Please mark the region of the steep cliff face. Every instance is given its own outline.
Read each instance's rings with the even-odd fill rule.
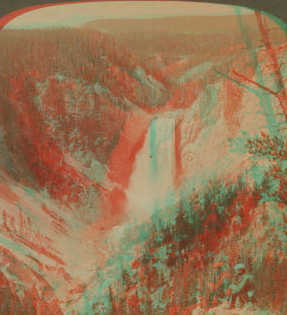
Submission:
[[[272,69],[273,62],[264,49],[259,49],[256,54],[260,60],[256,66],[247,65],[252,55],[248,54],[235,59],[231,65],[231,70],[227,72],[221,72],[222,65],[216,62],[202,66],[201,75],[209,77],[211,72],[215,76],[213,84],[207,84],[203,87],[199,84],[201,91],[195,94],[194,89],[195,79],[193,77],[174,92],[174,96],[159,110],[155,110],[149,115],[150,121],[149,127],[143,127],[146,131],[141,148],[137,147],[138,154],[128,161],[134,170],[129,181],[128,189],[124,184],[132,208],[137,207],[135,202],[144,203],[141,207],[147,209],[148,199],[164,201],[170,195],[175,203],[208,180],[216,178],[230,178],[238,175],[245,169],[249,169],[252,165],[249,152],[244,153],[235,148],[238,141],[243,143],[248,137],[252,137],[262,132],[271,135],[277,134],[285,123],[282,105],[276,96],[256,85],[260,80],[265,88],[277,89],[274,85],[275,75]],[[277,54],[277,58],[284,60],[286,52],[281,50]],[[234,73],[234,69],[240,69],[240,76]],[[139,124],[142,119],[138,116]],[[121,161],[126,161],[123,156]],[[132,139],[134,133],[130,133]],[[123,177],[119,177],[119,183]]]
[[[1,247],[1,262],[5,265],[0,275],[1,283],[1,296],[2,296],[0,309],[2,314],[16,315],[17,314],[39,314],[40,312],[43,314],[63,314],[59,305],[59,299],[55,297],[55,291],[49,284],[41,272],[37,272],[28,265],[22,262],[7,249]]]

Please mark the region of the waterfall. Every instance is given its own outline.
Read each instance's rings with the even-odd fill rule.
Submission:
[[[174,188],[175,162],[175,118],[157,118],[151,122],[149,129],[142,147],[138,152],[129,184],[126,193],[131,214],[138,218],[148,217],[157,206],[163,206],[172,198],[175,187]]]

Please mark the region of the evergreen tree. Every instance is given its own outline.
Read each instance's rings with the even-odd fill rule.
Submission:
[[[7,228],[7,217],[5,209],[4,210],[2,216],[2,220],[3,226]]]
[[[109,286],[108,291],[108,302],[107,311],[107,315],[111,315],[116,314],[116,305],[113,293],[111,286]]]

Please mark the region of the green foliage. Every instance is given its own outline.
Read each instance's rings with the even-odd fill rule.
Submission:
[[[271,137],[262,133],[260,134],[248,139],[245,144],[245,148],[256,160],[263,159],[274,160],[272,161],[282,162],[287,160],[287,143],[285,139],[277,136]]]

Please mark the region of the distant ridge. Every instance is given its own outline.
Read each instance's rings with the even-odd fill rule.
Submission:
[[[238,29],[237,18],[232,15],[226,16],[184,16],[140,19],[115,19],[97,20],[83,24],[80,28],[88,28],[97,30],[101,30],[112,33],[125,32],[132,32],[143,31],[148,32],[161,31],[166,32],[187,33],[192,32],[201,33],[212,32],[216,31],[221,32],[232,29]],[[254,17],[251,15],[246,15],[245,18],[249,26],[256,26]]]

